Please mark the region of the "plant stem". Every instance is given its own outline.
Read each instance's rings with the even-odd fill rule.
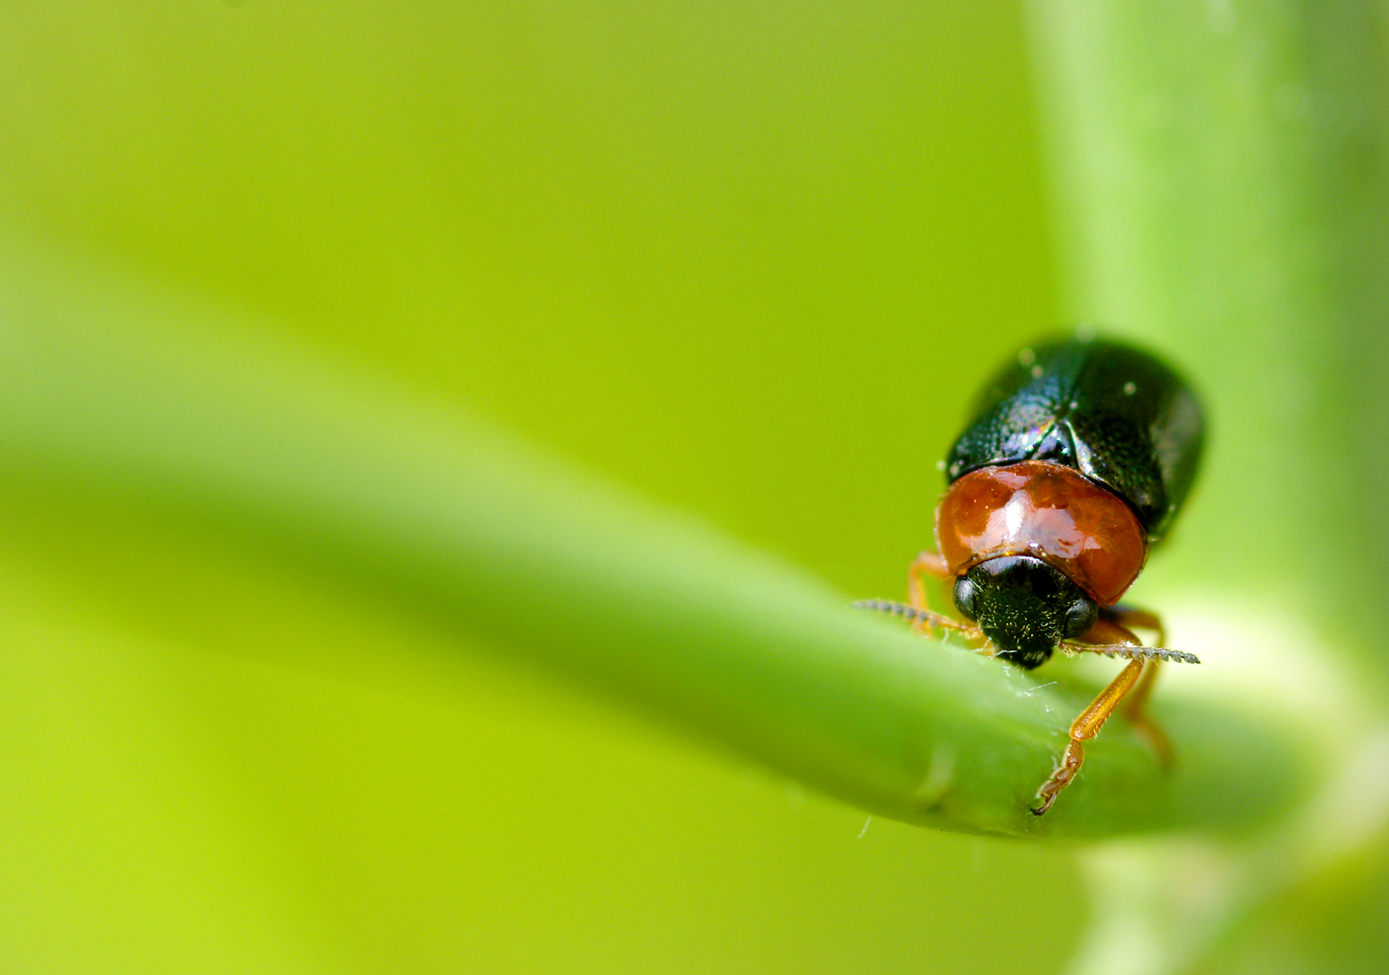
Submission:
[[[770,557],[519,446],[451,409],[415,401],[385,384],[281,341],[255,323],[134,290],[127,281],[70,274],[20,248],[8,247],[0,264],[0,456],[6,471],[4,504],[44,517],[157,525],[197,545],[231,545],[288,563],[372,598],[393,600],[443,628],[522,660],[545,665],[874,813],[916,823],[972,832],[1096,836],[1164,828],[1244,829],[1276,815],[1299,795],[1306,774],[1283,726],[1231,710],[1172,706],[1160,714],[1182,753],[1178,773],[1168,776],[1121,721],[1092,746],[1081,780],[1040,820],[1027,810],[1064,745],[1066,727],[1088,698],[1086,690],[1044,685],[1007,665],[915,637],[897,622],[853,611],[846,597]]]

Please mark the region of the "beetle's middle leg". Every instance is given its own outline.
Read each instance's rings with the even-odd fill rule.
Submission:
[[[1165,646],[1165,631],[1160,618],[1154,613],[1121,605],[1116,605],[1100,610],[1100,617],[1126,629],[1130,638],[1136,639],[1131,631],[1136,628],[1151,631],[1156,635],[1156,646]]]

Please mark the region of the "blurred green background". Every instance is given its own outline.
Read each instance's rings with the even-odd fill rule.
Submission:
[[[1020,11],[1011,5],[718,3],[379,4],[206,2],[9,4],[0,16],[0,217],[10,241],[78,270],[90,265],[289,333],[433,398],[463,404],[540,443],[812,569],[849,594],[899,595],[907,562],[928,541],[941,457],[976,385],[1014,343],[1057,322]],[[610,971],[846,972],[1056,970],[1076,940],[1085,911],[1049,909],[1079,882],[1068,852],[922,831],[865,816],[530,675],[496,668],[399,613],[264,561],[94,514],[82,521],[12,504],[0,516],[0,740],[6,743],[0,806],[0,969],[19,972]]]
[[[1152,95],[1192,53],[1136,16],[1132,38],[1068,52],[1064,12],[1034,35],[1031,67],[1020,5],[947,3],[333,3],[198,0],[105,4],[58,1],[0,8],[0,314],[171,321],[184,329],[193,383],[229,333],[267,358],[275,381],[365,378],[428,410],[465,411],[822,578],[847,596],[901,596],[907,563],[929,540],[942,456],[983,378],[1020,342],[1094,315],[1168,350],[1208,394],[1215,420],[1211,459],[1188,516],[1139,585],[1138,600],[1205,611],[1233,632],[1276,603],[1267,633],[1292,645],[1319,624],[1382,674],[1372,635],[1386,530],[1344,517],[1348,505],[1375,503],[1388,412],[1356,395],[1382,376],[1381,338],[1347,341],[1326,281],[1280,276],[1280,253],[1313,253],[1327,222],[1315,201],[1289,219],[1282,190],[1336,169],[1283,165],[1321,137],[1264,126],[1268,89],[1295,123],[1302,96],[1278,87],[1285,65],[1236,33],[1217,3],[1171,38],[1235,37],[1230,50],[1189,42],[1232,76]],[[1083,939],[1097,876],[1101,907],[1148,902],[1165,862],[1182,868],[1176,907],[1233,902],[1238,930],[1217,965],[1245,964],[1290,917],[1347,918],[1375,955],[1388,847],[1372,818],[1363,870],[1258,913],[1259,870],[1302,841],[1295,831],[1242,860],[1076,849],[915,830],[847,807],[465,639],[392,594],[366,592],[256,539],[228,539],[214,521],[167,522],[97,479],[44,492],[18,476],[0,485],[0,970],[20,972],[968,972],[1061,971]],[[1162,154],[1216,162],[1156,183],[1083,97],[1132,67],[1132,91],[1113,86],[1113,111]],[[1151,225],[1169,230],[1165,254],[1108,245]],[[1115,969],[1091,943],[1087,971],[1164,971],[1139,950]],[[1047,211],[1040,117],[1052,120],[1053,215]],[[1075,214],[1117,186],[1122,201],[1089,226]],[[1322,924],[1317,936],[1353,957],[1361,943]],[[1350,178],[1341,209],[1374,214]],[[163,445],[152,430],[140,456],[157,472]],[[1251,148],[1270,148],[1267,171],[1244,168]],[[1256,126],[1226,124],[1251,104]]]

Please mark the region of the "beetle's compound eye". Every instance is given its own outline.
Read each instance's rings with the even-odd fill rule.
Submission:
[[[965,576],[960,576],[955,582],[953,590],[953,600],[960,613],[970,620],[976,620],[975,597],[975,585]]]
[[[1081,639],[1096,623],[1098,616],[1098,605],[1086,596],[1082,596],[1071,604],[1067,612],[1065,622],[1065,637],[1072,639]]]

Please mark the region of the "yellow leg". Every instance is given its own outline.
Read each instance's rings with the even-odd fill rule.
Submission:
[[[1171,765],[1172,749],[1166,736],[1144,711],[1162,661],[1134,659],[1073,723],[1068,744],[1059,767],[1037,792],[1041,805],[1031,811],[1038,815],[1045,813],[1060,792],[1071,783],[1083,763],[1084,742],[1094,737],[1121,701],[1125,701],[1124,713],[1139,735],[1146,740],[1163,766]],[[1129,626],[1155,631],[1160,646],[1166,640],[1160,619],[1152,613],[1119,607],[1105,609],[1096,624],[1085,636],[1084,643],[1100,645],[1142,645]],[[1085,644],[1067,644],[1073,650],[1086,651]]]
[[[942,631],[959,632],[969,643],[986,646],[988,641],[978,626],[972,623],[960,621],[930,609],[925,580],[929,576],[943,583],[950,583],[953,578],[946,560],[935,552],[922,552],[911,564],[908,575],[909,604],[880,600],[865,600],[854,603],[855,607],[910,618],[913,630],[932,638]],[[980,651],[992,656],[992,648]]]
[[[1073,723],[1070,730],[1070,738],[1059,766],[1051,776],[1036,792],[1041,804],[1030,811],[1039,816],[1048,810],[1059,793],[1069,785],[1080,769],[1084,759],[1084,742],[1094,738],[1118,704],[1137,682],[1145,664],[1143,660],[1131,660],[1109,686],[1104,689]]]
[[[1152,749],[1162,767],[1170,767],[1173,760],[1173,751],[1168,738],[1158,725],[1147,715],[1146,708],[1162,662],[1154,659],[1147,662],[1140,680],[1125,701],[1124,712],[1126,718]],[[1155,645],[1161,647],[1166,645],[1164,628],[1159,617],[1151,612],[1116,605],[1103,611],[1108,620],[1127,630],[1135,628],[1151,631],[1156,635]],[[1127,636],[1134,637],[1130,631]]]
[[[1135,628],[1152,631],[1156,636],[1155,646],[1161,647],[1166,645],[1164,628],[1159,617],[1151,612],[1122,606],[1112,606],[1101,611],[1102,617],[1130,630]]]
[[[1170,768],[1175,757],[1169,740],[1160,727],[1146,712],[1146,707],[1161,664],[1160,660],[1154,659],[1146,662],[1139,682],[1125,702],[1124,716],[1154,752],[1160,765],[1164,768]]]
[[[909,567],[908,590],[910,603],[913,608],[923,611],[930,611],[923,574],[927,574],[942,582],[950,582],[951,576],[948,565],[939,554],[931,552],[921,552]],[[930,620],[920,618],[912,622],[913,629],[928,636],[934,635],[935,628]]]

